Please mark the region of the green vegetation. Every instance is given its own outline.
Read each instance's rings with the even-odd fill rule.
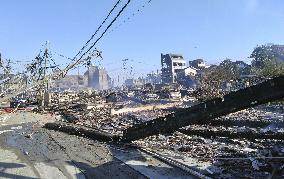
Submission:
[[[199,82],[200,86],[196,91],[196,97],[201,101],[211,99],[216,97],[220,97],[229,92],[227,89],[231,90],[230,87],[237,86],[241,87],[240,81],[242,81],[240,76],[251,75],[255,79],[249,79],[249,81],[253,81],[253,83],[257,83],[263,81],[264,79],[271,78],[282,75],[284,75],[284,45],[279,45],[269,44],[267,45],[257,46],[249,57],[253,59],[251,65],[246,64],[240,60],[235,62],[230,59],[226,59],[222,61],[219,65],[214,65],[204,70],[197,78]]]
[[[255,66],[252,70],[252,72],[258,76],[268,78],[270,78],[278,76],[284,75],[284,62],[274,60],[273,58],[272,60],[264,62],[264,64],[262,68],[257,68]]]
[[[253,58],[252,63],[252,73],[258,76],[263,77],[269,78],[277,76],[284,75],[284,46],[278,45],[273,45],[269,44],[271,45],[264,45],[256,47],[252,53],[250,57]]]

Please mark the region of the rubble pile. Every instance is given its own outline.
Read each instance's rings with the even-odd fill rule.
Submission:
[[[139,124],[144,122],[149,121],[157,117],[158,116],[164,116],[169,113],[170,112],[168,112],[164,110],[146,110],[148,111],[134,112],[128,113],[123,115],[119,115],[113,116],[107,120],[105,121],[100,121],[103,122],[98,125],[100,125],[100,129],[103,130],[110,132],[113,134],[122,134],[123,130],[134,125]]]
[[[94,109],[86,115],[80,115],[80,118],[74,122],[75,124],[87,126],[96,128],[112,134],[117,135],[122,134],[123,130],[134,125],[142,123],[153,119],[158,115],[163,116],[167,114],[168,112],[161,110],[155,110],[153,111],[151,110],[140,112],[127,113],[122,115],[118,115],[110,116],[109,111],[110,110],[105,108],[99,109],[92,108]],[[94,113],[97,112],[96,114]]]
[[[62,120],[66,122],[85,125],[92,126],[93,122],[94,121],[98,121],[98,122],[105,119],[105,118],[109,118],[110,105],[105,103],[105,102],[101,96],[92,94],[93,95],[80,94],[76,94],[76,96],[71,95],[67,95],[59,97],[58,98],[57,102],[51,104],[47,110],[61,116],[60,120]]]
[[[284,131],[284,123],[283,119],[284,109],[282,104],[270,104],[247,109],[208,121],[204,120],[197,121],[195,124],[182,128],[172,134],[163,134],[156,135],[132,142],[136,145],[152,149],[158,152],[170,151],[176,154],[180,154],[184,159],[189,158],[197,159],[201,162],[209,162],[211,165],[206,168],[205,173],[213,177],[234,178],[244,177],[251,178],[262,178],[269,177],[274,172],[279,172],[284,162],[284,145],[283,141]],[[61,116],[60,121],[71,123],[78,125],[95,128],[113,135],[121,135],[125,129],[151,120],[159,117],[163,117],[171,113],[179,108],[185,107],[185,104],[168,110],[157,109],[137,111],[130,111],[134,108],[138,108],[144,105],[140,101],[136,101],[123,95],[123,100],[115,100],[109,97],[107,100],[101,94],[93,94],[89,95],[83,94],[79,94],[71,97],[73,103],[70,103],[70,97],[65,95],[66,100],[60,98],[50,106],[50,110]],[[127,108],[126,112],[115,114],[111,114],[111,110],[119,110]]]
[[[122,134],[123,130],[136,124],[142,123],[153,119],[159,116],[163,116],[169,113],[168,111],[155,109],[151,110],[147,110],[136,112],[127,112],[122,114],[116,115],[111,115],[111,110],[123,108],[128,107],[138,107],[142,105],[132,100],[125,100],[118,103],[114,103],[108,102],[100,95],[85,95],[77,96],[67,95],[58,98],[57,102],[52,104],[48,110],[62,117],[56,118],[60,121],[71,123],[84,126],[93,127],[110,133],[115,135],[118,134]],[[62,98],[70,99],[70,96],[74,99],[72,103],[68,102]]]
[[[213,120],[220,121],[233,121],[242,123],[241,120],[250,121],[261,121],[265,124],[270,123],[265,127],[254,126],[254,128],[240,125],[232,126],[194,125],[183,128],[182,132],[176,132],[172,134],[151,136],[143,140],[140,140],[133,142],[139,146],[150,148],[157,151],[169,150],[179,154],[185,158],[189,157],[212,163],[207,172],[214,177],[233,178],[243,177],[252,178],[266,178],[274,172],[279,171],[281,166],[283,169],[284,159],[284,144],[282,140],[270,139],[266,139],[262,137],[258,138],[254,136],[260,136],[263,134],[278,135],[279,139],[282,139],[284,135],[283,115],[284,113],[281,105],[272,105],[270,106],[262,106],[245,110],[222,117]],[[199,131],[199,133],[190,133],[193,131]],[[251,133],[257,134],[251,137]],[[227,134],[236,134],[231,136]],[[186,134],[187,129],[189,133]]]
[[[52,93],[51,99],[47,108],[47,110],[61,116],[57,118],[63,121],[81,125],[85,125],[90,127],[94,127],[105,130],[112,133],[121,133],[121,130],[136,124],[151,120],[159,116],[161,116],[170,113],[159,109],[163,109],[165,107],[156,108],[154,107],[161,105],[169,105],[167,108],[171,106],[173,111],[176,107],[188,107],[188,103],[193,103],[190,101],[182,101],[174,99],[170,96],[160,92],[160,90],[138,89],[133,90],[128,89],[120,90],[105,90],[101,91],[89,90],[78,91],[66,90],[62,92],[56,92]],[[120,113],[120,112],[112,114],[112,111],[129,108],[129,111]],[[130,111],[134,108],[145,108],[146,108],[138,111]],[[179,97],[181,96],[180,92],[176,91]]]

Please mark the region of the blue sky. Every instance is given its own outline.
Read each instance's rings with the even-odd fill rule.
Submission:
[[[112,77],[132,75],[137,76],[160,68],[160,53],[182,53],[187,60],[203,58],[212,64],[217,63],[227,57],[236,60],[248,60],[247,58],[257,44],[271,43],[284,44],[284,0],[154,0],[149,4],[144,0],[132,0],[129,6],[114,25],[111,32],[101,39],[97,46],[103,53],[104,60],[95,63],[106,67]],[[29,60],[34,58],[47,40],[49,41],[51,50],[65,55],[69,57],[73,57],[94,32],[103,19],[117,0],[47,0],[2,0],[0,8],[0,51],[3,57],[15,60]],[[129,59],[126,70],[122,70],[122,59]],[[58,63],[64,64],[68,62],[66,59],[54,56]],[[130,75],[131,66],[134,70]],[[86,69],[80,68],[82,72]],[[133,12],[137,15],[132,16]],[[121,23],[123,24],[115,29]],[[146,7],[142,8],[145,3]],[[140,12],[136,13],[139,8]]]

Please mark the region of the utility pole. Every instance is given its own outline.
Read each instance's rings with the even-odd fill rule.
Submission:
[[[79,89],[80,81],[80,76],[79,67],[77,67],[77,78],[78,82],[77,80],[78,84],[78,88],[76,89]]]
[[[42,101],[42,106],[46,106],[48,104],[49,98],[49,92],[48,94],[49,86],[48,81],[45,81],[44,83]],[[46,45],[43,57],[44,57],[44,64],[43,79],[47,79],[46,77],[47,73],[48,59],[49,58],[48,53],[48,48],[47,46],[48,42],[46,42]]]
[[[44,80],[46,78],[47,70],[48,56],[48,51],[47,46],[44,53],[45,64],[44,65]],[[45,91],[48,91],[49,86],[48,85],[48,81],[46,81],[45,86]]]

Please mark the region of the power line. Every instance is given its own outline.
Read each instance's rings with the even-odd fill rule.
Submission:
[[[119,25],[115,26],[111,31],[109,31],[108,35],[109,34],[124,24],[139,13],[142,13],[142,11],[146,6],[147,5],[151,5],[149,4],[153,1],[151,0],[149,0],[146,2],[139,8],[134,12],[133,11],[132,16],[127,17],[126,19],[122,21]]]
[[[28,87],[24,87],[17,89],[14,93],[7,96],[1,99],[0,98],[0,102],[5,101],[19,94],[30,90],[34,88],[43,84],[52,78],[59,78],[63,76],[64,76],[64,72],[66,75],[67,71],[68,71],[77,65],[83,62],[82,59],[84,55],[85,55],[90,52],[90,51],[105,34],[108,30],[118,18],[125,9],[129,4],[131,1],[132,0],[128,0],[127,2],[122,8],[111,22],[96,41],[91,45],[87,51],[83,53],[79,59],[74,62],[72,62],[68,65],[61,71],[56,73],[51,74],[38,81],[34,83],[30,86]],[[92,56],[101,57],[101,52],[95,49],[94,52],[97,52],[94,54],[92,54]],[[85,61],[90,60],[91,57],[89,56],[85,59],[83,59]],[[80,53],[82,53],[81,51]]]
[[[101,37],[97,38],[95,42],[89,47],[87,51],[82,54],[78,60],[76,60],[77,61],[73,63],[68,65],[67,66],[65,69],[70,69],[79,63],[82,58],[89,52],[106,33],[113,24],[118,18],[125,9],[129,4],[131,1],[132,0],[128,0],[127,2],[122,8],[111,22],[106,28],[100,36]],[[120,2],[120,0],[119,0],[111,10],[108,15],[104,20],[102,24],[101,24],[97,30],[87,42],[76,55],[72,60],[73,61],[75,60],[78,55],[82,53],[83,51],[87,46],[91,40],[92,40],[99,30],[109,17],[113,11],[117,6]],[[64,56],[62,54],[62,58],[63,57],[67,58]],[[59,53],[58,55],[61,56]],[[69,60],[70,58],[67,57]],[[151,0],[149,0],[150,3]],[[96,48],[95,51],[97,51]],[[100,54],[99,56],[101,56]]]
[[[95,42],[89,47],[87,51],[83,53],[77,61],[72,64],[67,66],[66,69],[69,69],[76,65],[83,57],[84,56],[89,52],[106,33],[108,30],[118,18],[125,9],[129,4],[131,1],[132,0],[128,0],[127,2],[122,8],[111,22],[106,28],[102,34],[101,34],[99,38],[97,38]]]
[[[55,51],[53,51],[53,53],[61,57],[72,61],[73,59],[70,58]]]
[[[110,16],[114,10],[118,5],[121,1],[122,0],[118,0],[111,10],[109,12],[107,16],[103,21],[96,31],[95,32],[91,37],[80,50],[75,56],[72,60],[75,60],[76,59],[78,55],[80,55],[83,51],[88,45],[90,42],[95,36],[107,20]]]

